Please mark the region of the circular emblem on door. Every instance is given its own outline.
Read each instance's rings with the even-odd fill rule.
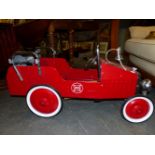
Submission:
[[[74,93],[78,94],[83,92],[83,85],[82,84],[77,82],[78,83],[73,83],[71,86],[71,91]]]

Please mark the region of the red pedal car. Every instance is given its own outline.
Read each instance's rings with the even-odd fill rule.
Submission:
[[[21,96],[26,96],[27,104],[31,111],[37,115],[43,117],[50,117],[54,116],[59,113],[62,107],[62,98],[97,99],[103,100],[104,99],[127,99],[123,107],[122,113],[125,119],[131,122],[135,123],[142,122],[146,120],[152,115],[153,111],[153,103],[150,99],[145,96],[135,96],[138,82],[138,72],[133,68],[128,67],[123,65],[118,51],[118,55],[117,60],[121,63],[114,63],[110,62],[107,58],[103,60],[99,58],[99,46],[96,51],[97,55],[94,60],[97,62],[96,69],[79,69],[70,67],[66,60],[62,58],[40,58],[37,52],[34,52],[35,57],[25,57],[18,55],[14,55],[10,61],[13,65],[9,67],[7,74],[7,78],[8,88],[10,95]],[[144,80],[143,85],[146,92],[150,88],[151,84],[149,80]],[[29,63],[27,66],[27,61]],[[109,50],[107,53],[111,51]]]

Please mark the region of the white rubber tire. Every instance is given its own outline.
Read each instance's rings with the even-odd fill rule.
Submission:
[[[27,104],[29,108],[32,112],[38,116],[47,118],[48,117],[52,117],[58,114],[60,111],[62,107],[62,101],[60,96],[53,88],[46,86],[38,86],[31,88],[28,92],[26,98]],[[56,97],[58,101],[58,105],[55,111],[50,113],[44,113],[39,111],[33,107],[30,99],[32,94],[37,90],[38,90],[40,89],[44,89],[53,93]]]
[[[138,123],[143,122],[149,119],[153,113],[154,108],[153,103],[149,98],[145,97],[141,96],[143,97],[140,96],[136,96],[138,97],[134,97],[128,100],[125,104],[123,108],[123,112],[122,112],[125,119],[129,121],[130,122],[134,123]],[[149,107],[149,110],[147,114],[143,117],[137,119],[136,117],[136,119],[129,116],[128,115],[126,111],[127,106],[134,100],[136,100],[137,99],[141,99],[146,101]]]

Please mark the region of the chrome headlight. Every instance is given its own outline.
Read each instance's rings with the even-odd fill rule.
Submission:
[[[151,80],[147,79],[145,79],[141,82],[141,86],[143,90],[148,90],[149,91],[150,90],[152,85]]]

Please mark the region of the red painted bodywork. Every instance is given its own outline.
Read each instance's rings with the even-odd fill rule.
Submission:
[[[24,80],[21,82],[12,66],[8,69],[7,76],[8,89],[11,95],[25,96],[29,90],[31,88],[38,85],[47,85],[52,87],[59,93],[61,97],[74,98],[100,99],[116,99],[127,98],[135,95],[138,77],[137,72],[134,72],[129,69],[125,71],[118,65],[108,63],[102,60],[101,65],[101,80],[98,79],[98,73],[97,69],[89,69],[87,70],[83,69],[79,69],[73,68],[69,66],[65,59],[59,58],[41,58],[40,63],[41,61],[41,75],[38,74],[38,70],[37,66],[17,66],[17,67],[21,74]]]

